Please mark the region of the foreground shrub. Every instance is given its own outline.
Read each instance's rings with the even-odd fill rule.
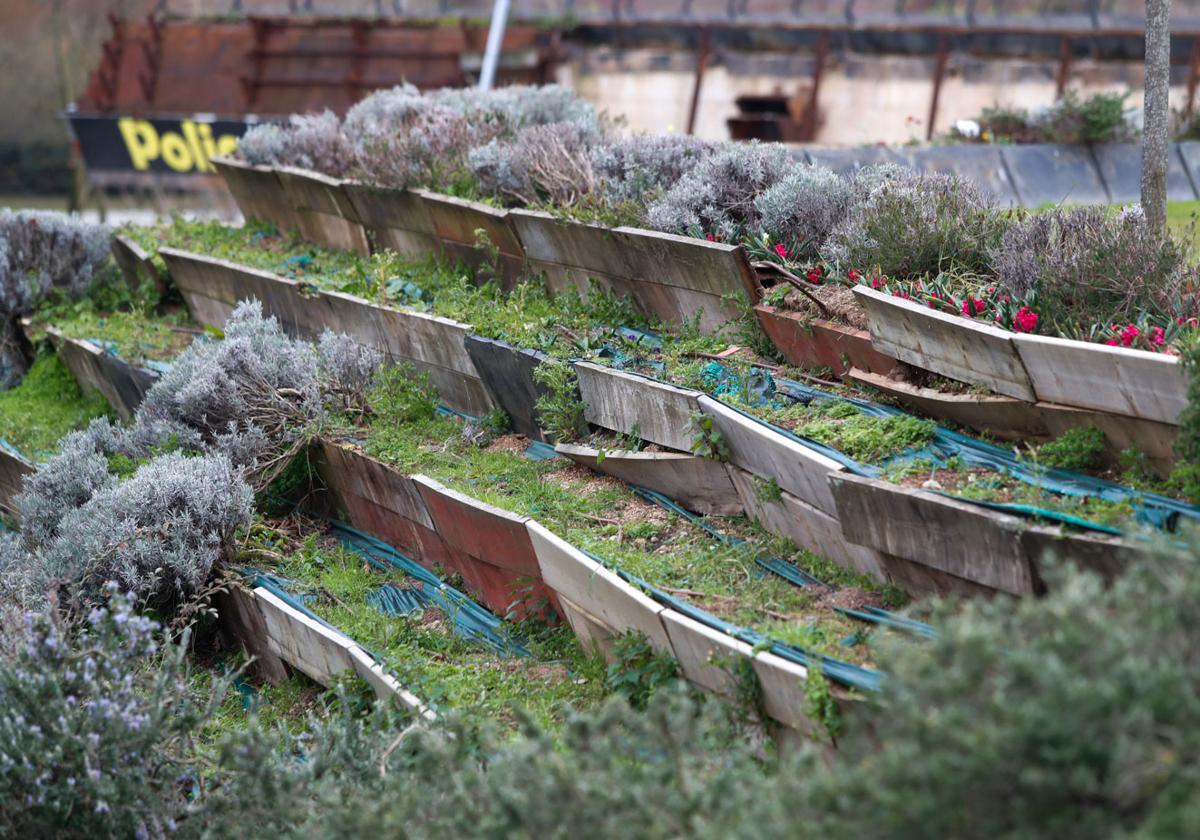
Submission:
[[[1145,310],[1172,324],[1179,317],[1191,317],[1196,305],[1193,276],[1186,266],[1186,253],[1172,239],[1155,236],[1147,226],[1144,215],[1137,206],[1113,213],[1102,207],[1061,208],[1031,215],[1011,225],[990,252],[990,263],[1002,289],[1022,300],[1035,293],[1043,316],[1062,334],[1085,337],[1090,324],[1126,323]]]
[[[989,266],[989,251],[999,243],[1008,220],[996,211],[976,185],[956,176],[900,169],[868,167],[855,176],[856,200],[843,220],[836,225],[821,249],[821,259],[841,270],[878,271],[890,277],[905,278],[950,272],[985,273]]]
[[[109,589],[108,603],[88,614],[81,630],[69,630],[59,619],[43,615],[30,616],[27,625],[7,628],[20,642],[13,657],[0,659],[0,821],[5,837],[164,837],[176,834],[188,806],[186,794],[196,777],[195,732],[212,713],[211,703],[195,703],[188,690],[182,648],[159,649],[159,627],[131,611],[131,599]],[[223,684],[219,681],[213,700],[219,699]]]
[[[723,241],[736,242],[745,231],[756,229],[760,221],[755,204],[758,195],[776,184],[795,164],[788,150],[783,145],[752,143],[729,143],[701,160],[646,210],[646,222],[653,229],[680,234],[709,234]]]

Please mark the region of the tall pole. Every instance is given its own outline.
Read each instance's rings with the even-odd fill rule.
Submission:
[[[1150,231],[1160,237],[1166,235],[1167,181],[1169,146],[1169,110],[1170,36],[1169,24],[1170,0],[1146,0],[1145,44],[1144,121],[1141,190],[1141,201]]]
[[[490,90],[493,85],[510,7],[510,0],[495,0],[483,62],[478,85],[480,90]]]

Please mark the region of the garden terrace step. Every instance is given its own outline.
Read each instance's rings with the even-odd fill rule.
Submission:
[[[148,280],[163,297],[167,291],[167,285],[148,253],[132,239],[117,232],[112,238],[110,249],[114,259],[131,289],[136,289],[144,280]]]
[[[506,412],[514,431],[533,440],[544,440],[538,421],[535,404],[539,398],[548,394],[548,389],[534,381],[534,372],[538,365],[547,359],[546,354],[535,350],[517,348],[505,342],[468,333],[464,339],[466,349],[477,371],[496,404]]]
[[[254,219],[269,223],[281,230],[294,230],[299,228],[299,219],[286,195],[274,169],[266,166],[256,166],[228,157],[214,157],[210,160],[224,180],[243,215],[247,220]]]
[[[327,688],[344,672],[351,670],[369,684],[379,699],[394,702],[403,709],[417,713],[428,721],[435,717],[432,711],[385,672],[375,659],[345,634],[295,607],[277,594],[261,586],[256,586],[247,596],[251,603],[241,607],[242,611],[256,610],[258,614],[246,626],[260,626],[264,633],[267,651]],[[261,644],[262,636],[249,643],[255,645]]]
[[[877,390],[907,407],[931,418],[948,421],[989,434],[1004,440],[1025,441],[1058,437],[1070,429],[1093,425],[1103,433],[1105,440],[1104,458],[1108,465],[1117,466],[1123,449],[1134,448],[1146,456],[1149,465],[1159,476],[1166,477],[1175,465],[1174,443],[1178,433],[1178,426],[1153,421],[1043,402],[1031,403],[992,394],[952,393],[913,385],[903,380],[852,369],[848,377],[854,383]]]
[[[688,431],[692,415],[700,413],[699,392],[681,388],[593,363],[580,361],[574,364],[584,408],[584,418],[590,423],[621,434],[638,436],[642,440],[683,451],[690,451],[693,435]]]
[[[1012,333],[858,285],[853,291],[868,313],[873,346],[922,369],[960,381],[984,386],[995,392],[1029,402],[1041,402],[1166,424],[1177,424],[1180,411],[1187,405],[1188,377],[1179,358],[1168,354],[1025,333]]]
[[[363,224],[377,248],[391,250],[403,256],[418,259],[441,255],[442,251],[427,205],[415,191],[380,187],[348,180],[344,185],[344,189],[353,206],[356,217]]]
[[[84,393],[100,392],[124,422],[129,421],[147,393],[160,377],[158,372],[133,365],[110,353],[90,341],[69,337],[53,326],[46,325],[45,329],[59,357],[70,371]]]
[[[413,190],[424,203],[442,252],[452,259],[459,260],[477,270],[491,271],[487,264],[490,259],[488,248],[496,248],[502,287],[509,290],[525,272],[525,251],[510,218],[510,211],[483,203],[423,190]],[[483,242],[476,234],[482,230]]]
[[[424,476],[404,474],[352,447],[322,438],[317,445],[316,468],[330,496],[330,503],[349,524],[394,546],[432,570],[435,566],[461,574],[469,589],[493,612],[505,616],[513,606],[522,617],[541,609],[540,604],[554,605],[554,595],[541,582],[538,564],[525,528],[526,519],[477,501]]]
[[[283,166],[275,168],[279,183],[298,220],[298,230],[310,241],[328,247],[351,251],[365,257],[370,253],[366,232],[358,221],[352,204],[344,189],[342,180],[299,168]]]
[[[727,466],[717,461],[677,452],[644,452],[621,450],[599,450],[591,447],[571,444],[558,444],[555,448],[558,453],[595,471],[611,475],[627,483],[657,491],[677,502],[689,510],[705,515],[731,516],[743,514],[745,508],[731,480]]]
[[[873,347],[869,331],[853,328],[800,313],[781,309],[764,304],[754,306],[759,322],[769,339],[790,364],[809,369],[827,367],[837,376],[844,376],[851,367],[877,374],[887,375],[900,366],[897,360],[880,352]]]
[[[629,227],[612,228],[560,219],[541,211],[514,210],[509,213],[532,267],[545,273],[549,287],[556,292],[573,289],[586,296],[594,282],[602,289],[631,297],[643,312],[675,326],[696,321],[702,334],[713,334],[742,314],[732,297],[755,302],[761,290],[742,247]]]
[[[881,352],[928,371],[964,382],[983,385],[997,393],[1030,402],[1037,401],[1034,390],[1014,342],[1014,334],[995,327],[943,312],[862,286],[855,286],[854,293],[868,315],[873,346]]]
[[[985,590],[1016,595],[1036,594],[1044,589],[1044,568],[1051,556],[1110,578],[1133,563],[1149,561],[1148,547],[1122,538],[1072,532],[1065,527],[1036,525],[1028,520],[931,491],[898,486],[882,480],[841,473],[830,478],[845,537],[880,553],[890,577],[907,591],[930,591],[973,595]]]
[[[485,415],[494,405],[465,347],[464,339],[471,328],[444,317],[389,308],[343,293],[316,290],[296,281],[239,264],[171,248],[159,250],[196,321],[220,328],[239,301],[255,298],[262,303],[265,314],[276,317],[289,334],[315,340],[326,329],[351,336],[362,345],[376,349],[395,362],[407,362],[427,373],[445,402],[454,409],[475,415]]]

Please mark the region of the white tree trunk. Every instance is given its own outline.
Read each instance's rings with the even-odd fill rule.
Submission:
[[[1141,194],[1141,202],[1151,231],[1159,235],[1166,235],[1167,178],[1169,146],[1169,109],[1170,35],[1169,26],[1170,0],[1146,0],[1144,125]]]

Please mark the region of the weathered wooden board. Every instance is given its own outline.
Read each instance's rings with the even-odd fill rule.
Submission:
[[[1037,407],[1051,436],[1058,437],[1068,430],[1079,426],[1094,425],[1105,435],[1105,463],[1119,467],[1122,450],[1132,448],[1144,454],[1155,473],[1164,478],[1170,474],[1176,463],[1175,443],[1179,430],[1177,425],[1138,418],[1047,403],[1038,403]]]
[[[1056,526],[1032,525],[1022,535],[1022,545],[1030,558],[1039,590],[1047,587],[1045,570],[1051,559],[1064,560],[1083,570],[1094,572],[1109,581],[1137,565],[1152,562],[1153,552],[1150,545],[1138,545],[1119,537],[1095,533],[1067,532]]]
[[[643,633],[655,650],[669,652],[673,650],[660,618],[665,609],[660,604],[535,521],[529,520],[526,524],[540,569],[540,575],[548,587],[597,619],[617,634],[632,630]]]
[[[166,284],[149,254],[130,238],[118,233],[113,235],[110,250],[127,283],[131,289],[136,289],[144,280],[148,280],[161,294],[167,292]]]
[[[829,475],[844,469],[840,463],[774,430],[765,424],[707,395],[698,398],[702,412],[712,417],[714,430],[720,433],[728,449],[730,463],[763,478],[774,478],[780,488],[821,511],[836,518],[836,508],[828,481]]]
[[[766,651],[762,651],[753,656],[751,663],[761,690],[762,708],[770,718],[790,728],[807,733],[814,729],[814,722],[805,713],[807,703],[805,689],[807,669],[803,666]]]
[[[593,284],[618,296],[630,295],[644,312],[675,325],[695,318],[698,314],[701,332],[714,333],[739,315],[737,305],[722,299],[731,294],[755,299],[758,285],[742,248],[633,228],[612,229],[557,218],[540,211],[513,210],[510,215],[534,269],[545,272],[550,289],[557,293],[571,288],[586,296]]]
[[[838,565],[881,582],[888,580],[881,557],[877,551],[847,540],[838,520],[782,490],[779,499],[774,501],[763,500],[753,475],[732,465],[729,470],[732,481],[738,492],[747,517],[758,522],[771,533],[791,539],[796,546],[833,562]]]
[[[692,415],[699,412],[699,393],[588,362],[576,362],[575,367],[584,406],[584,417],[589,422],[615,432],[637,436],[646,441],[686,452],[690,450],[692,438],[688,428]]]
[[[971,597],[992,597],[999,594],[997,590],[917,562],[892,555],[881,554],[889,582],[903,591],[916,595],[955,595]]]
[[[739,676],[734,663],[740,658],[751,660],[754,655],[752,646],[672,610],[665,610],[661,617],[681,672],[689,682],[707,691],[728,697],[737,695]]]
[[[273,168],[262,166],[255,166],[228,157],[215,157],[211,160],[219,174],[223,177],[245,219],[254,219],[271,224],[282,230],[291,230],[299,228],[299,221]]]
[[[313,171],[291,167],[276,167],[276,174],[297,217],[302,235],[316,244],[335,249],[352,251],[364,257],[369,254],[368,240],[351,201],[344,190],[342,181]]]
[[[849,373],[850,380],[858,384],[872,387],[908,407],[937,420],[946,420],[981,431],[986,431],[1002,439],[1024,439],[1045,437],[1050,434],[1044,413],[1036,404],[1009,397],[991,394],[952,393],[917,386],[903,380],[854,368]]]
[[[529,519],[482,502],[422,475],[411,477],[417,485],[438,535],[454,550],[460,554],[461,572],[467,581],[483,592],[487,606],[502,616],[514,611],[520,618],[541,612],[546,604],[558,609],[553,592],[542,580],[539,563],[526,526]]]
[[[0,438],[0,515],[14,521],[19,521],[19,513],[14,504],[15,497],[22,491],[25,477],[34,473],[37,469],[32,463],[7,445]]]
[[[546,358],[545,354],[535,350],[519,349],[505,342],[468,333],[464,339],[466,351],[493,399],[508,415],[513,430],[533,440],[545,440],[538,420],[535,402],[549,391],[534,380],[534,370]]]
[[[574,633],[582,648],[586,651],[599,653],[609,662],[613,661],[612,653],[613,641],[616,631],[578,605],[573,603],[560,592],[557,592],[558,600],[566,621]]]
[[[1034,576],[1020,537],[1029,524],[1020,518],[927,491],[897,486],[882,480],[846,474],[831,476],[833,493],[837,503],[837,514],[846,538],[861,545],[944,572],[994,590],[1017,595],[1031,594],[1035,591]]]
[[[288,678],[288,672],[281,659],[270,650],[264,618],[257,605],[253,593],[238,584],[226,590],[214,593],[213,603],[217,610],[219,631],[224,645],[229,648],[242,647],[253,660],[254,673],[273,685]]]
[[[1028,373],[1038,400],[1141,418],[1164,423],[1177,423],[1180,411],[1187,405],[1188,378],[1178,357],[1128,348],[1035,335],[1022,334],[1015,337],[1014,344]]]
[[[937,374],[968,383],[984,385],[997,393],[1031,402],[1036,401],[1035,393],[1014,342],[1014,334],[970,319],[949,314],[862,286],[856,286],[853,292],[868,314],[873,346],[881,352]]]
[[[421,718],[428,721],[436,720],[436,714],[417,697],[406,689],[393,677],[368,653],[358,645],[353,645],[350,650],[351,659],[357,675],[371,686],[379,700],[396,702],[401,708],[418,713]]]
[[[614,476],[625,482],[660,492],[689,510],[706,515],[735,516],[743,513],[743,504],[731,480],[726,464],[686,454],[670,452],[601,451],[591,447],[569,444],[558,444],[555,450],[574,461],[599,472]]]
[[[320,684],[329,686],[337,675],[354,666],[350,650],[355,646],[352,640],[299,612],[267,590],[260,587],[254,590],[255,601],[263,618],[270,651]]]
[[[481,231],[488,242],[503,254],[523,259],[525,254],[522,244],[509,218],[509,211],[478,202],[424,190],[414,190],[416,194],[424,201],[435,232],[440,240],[475,248],[478,241],[477,232]]]
[[[341,491],[357,494],[389,508],[402,517],[431,530],[436,528],[426,505],[420,488],[413,478],[363,453],[353,446],[323,438],[319,440],[321,463],[329,472],[321,474],[328,484],[333,484]]]
[[[471,328],[447,318],[381,306],[347,294],[319,291],[284,277],[231,262],[169,248],[159,250],[198,322],[221,327],[238,300],[259,299],[265,314],[277,317],[287,333],[314,340],[327,328],[348,335],[365,346],[375,347],[396,362],[409,362],[426,373],[448,406],[472,415],[483,415],[494,405],[463,343]]]
[[[899,366],[898,360],[880,353],[872,346],[870,333],[820,319],[807,317],[802,313],[793,312],[759,303],[754,309],[765,333],[788,362],[802,368],[829,367],[837,377],[846,374],[850,367],[881,374],[888,374]]]
[[[354,209],[355,215],[369,232],[376,250],[391,250],[403,256],[419,259],[440,255],[442,250],[425,202],[413,191],[379,187],[359,182],[345,181],[343,188]]]
[[[58,355],[84,392],[99,392],[124,421],[130,420],[147,392],[160,379],[157,372],[132,365],[88,341],[68,337],[52,326],[47,326],[46,331],[55,347]]]

